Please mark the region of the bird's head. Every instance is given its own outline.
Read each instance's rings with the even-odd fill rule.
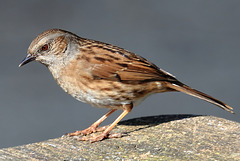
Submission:
[[[50,29],[40,34],[33,40],[28,49],[28,54],[20,64],[19,67],[20,67],[34,60],[39,62],[47,66],[57,62],[60,59],[62,59],[64,53],[67,49],[68,47],[68,41],[70,37],[73,37],[77,35],[75,35],[67,31],[66,31],[59,29]]]

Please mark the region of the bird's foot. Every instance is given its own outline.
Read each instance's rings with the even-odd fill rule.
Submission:
[[[81,131],[77,131],[72,133],[65,134],[68,136],[75,136],[82,135],[83,136],[88,135],[92,133],[104,131],[106,129],[107,129],[108,126],[105,126],[98,128],[95,126],[91,126],[86,129]]]
[[[122,137],[122,134],[118,133],[112,134],[104,133],[104,132],[99,135],[90,137],[88,137],[84,136],[80,138],[77,138],[78,141],[90,141],[92,143],[96,142],[101,141],[107,138],[118,138]]]

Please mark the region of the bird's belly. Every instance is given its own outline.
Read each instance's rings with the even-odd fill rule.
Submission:
[[[82,102],[90,104],[93,106],[97,107],[108,108],[122,108],[118,105],[127,104],[129,104],[133,101],[130,99],[125,98],[127,97],[121,97],[120,94],[115,93],[117,92],[109,91],[105,90],[107,89],[99,88],[92,88],[83,84],[76,83],[78,84],[77,86],[75,81],[75,83],[71,81],[64,81],[64,83],[60,83],[58,79],[57,81],[58,83],[62,88],[62,89],[76,99]]]
[[[103,80],[90,80],[86,81],[84,80],[74,79],[71,77],[62,77],[62,79],[56,79],[58,83],[63,89],[66,92],[78,100],[92,105],[97,107],[112,108],[121,109],[123,104],[129,104],[133,103],[134,107],[135,106],[139,104],[148,96],[159,91],[161,84],[154,82],[149,82],[143,85],[144,84],[125,84],[120,82]]]

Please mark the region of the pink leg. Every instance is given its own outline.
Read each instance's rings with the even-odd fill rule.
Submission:
[[[109,116],[114,112],[117,110],[115,109],[111,109],[109,112],[104,115],[98,120],[89,127],[87,129],[80,131],[75,131],[77,132],[66,134],[69,136],[85,135],[86,135],[99,131],[104,130],[104,127],[97,129],[98,126]]]
[[[93,137],[87,138],[88,137],[83,137],[77,140],[82,141],[89,140],[91,142],[95,142],[100,141],[106,138],[120,137],[122,135],[117,134],[119,135],[115,134],[109,135],[109,133],[120,120],[125,116],[132,110],[133,106],[132,104],[127,104],[129,105],[124,105],[124,107],[123,111],[119,117],[107,128],[104,132],[99,135]]]

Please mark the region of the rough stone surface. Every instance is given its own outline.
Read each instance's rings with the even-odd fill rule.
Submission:
[[[0,149],[0,160],[69,160],[73,161],[78,160],[229,160],[240,160],[240,125],[239,123],[211,116],[181,115],[160,115],[162,116],[143,117],[120,122],[112,132],[113,133],[125,133],[122,138],[107,139],[100,142],[90,144],[89,142],[80,142],[68,137],[63,137],[26,145],[9,148]]]

